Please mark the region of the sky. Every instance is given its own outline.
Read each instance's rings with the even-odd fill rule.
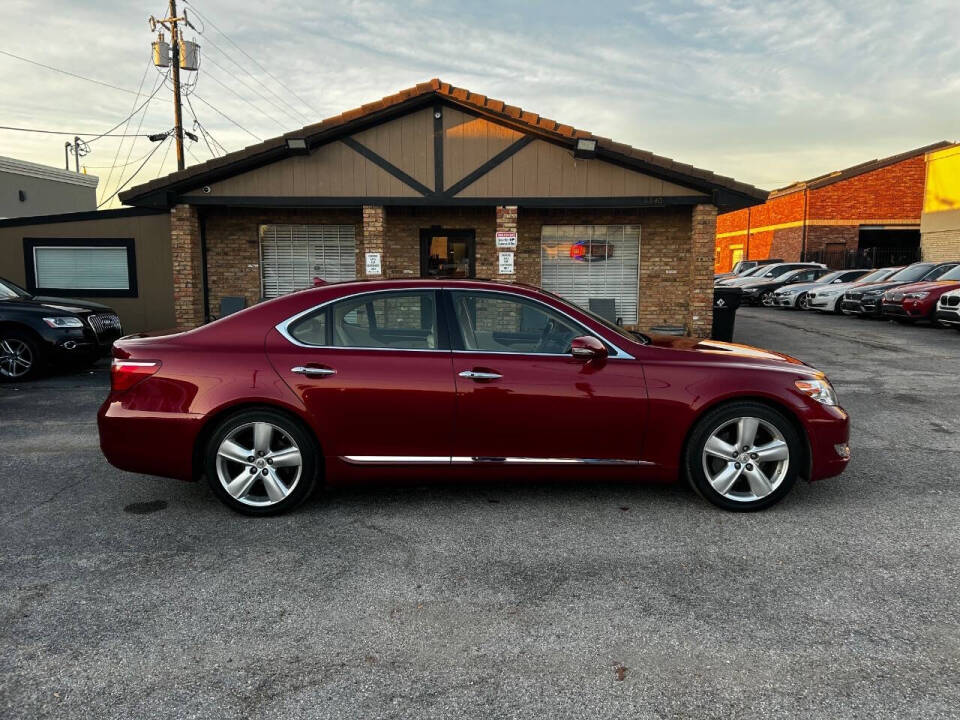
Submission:
[[[231,151],[336,114],[434,77],[591,132],[768,189],[941,140],[960,140],[960,14],[956,0],[884,1],[707,0],[614,2],[413,0],[405,2],[315,0],[311,2],[180,0],[195,28],[184,35],[201,45],[201,70],[183,75],[191,88],[191,107],[185,107],[185,130],[196,132],[195,116],[211,138],[188,143],[187,165],[205,161],[222,146]],[[37,134],[0,130],[0,155],[63,167],[64,145],[76,133],[102,133],[124,120],[157,89],[151,101],[115,133],[159,133],[173,127],[172,94],[150,59],[149,17],[164,15],[164,2],[84,0],[4,0],[5,34],[0,50],[113,85],[116,89],[78,79],[0,53],[0,125],[55,130],[66,134]],[[177,169],[170,140],[156,145],[145,138],[103,137],[90,143],[81,164],[100,178],[98,201],[115,208],[117,187],[130,187]]]

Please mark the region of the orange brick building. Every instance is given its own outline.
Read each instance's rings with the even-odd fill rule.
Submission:
[[[908,262],[918,259],[920,250],[920,218],[923,206],[926,152],[949,146],[945,141],[882,159],[874,160],[772,191],[764,204],[718,215],[715,254],[716,272],[726,272],[740,259],[782,258],[787,261],[809,260],[824,262],[832,267],[869,266]]]

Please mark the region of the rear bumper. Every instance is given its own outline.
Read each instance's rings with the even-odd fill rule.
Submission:
[[[194,480],[193,454],[196,441],[202,427],[203,416],[183,413],[153,412],[125,409],[112,393],[100,408],[97,417],[101,451],[111,465],[125,471],[189,480]],[[146,443],[145,438],[152,438]]]
[[[839,475],[844,471],[849,463],[849,417],[841,407],[822,406],[823,411],[813,418],[808,418],[806,425],[811,452],[810,480],[815,481]]]

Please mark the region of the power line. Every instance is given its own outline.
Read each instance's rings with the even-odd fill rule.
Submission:
[[[137,105],[143,85],[149,71],[152,62],[150,62],[145,69],[137,89],[137,96],[132,104],[133,108],[125,120],[124,133],[128,130],[130,121],[136,112]],[[116,148],[114,157],[106,180],[104,183],[104,188],[108,187],[114,171],[119,154],[125,142],[125,138],[122,138]],[[136,139],[132,141],[135,143]]]
[[[288,130],[288,125],[281,122],[258,107],[231,88],[226,88],[242,99],[255,107],[258,111],[283,128]],[[234,80],[253,92],[255,96],[261,99],[266,100],[257,90],[256,88],[252,88],[248,85],[240,78],[234,75],[232,80]],[[219,69],[230,75],[231,71],[225,68],[208,56],[207,60]],[[276,107],[288,116],[293,117],[295,122],[302,122],[300,119],[292,116],[282,108]],[[215,76],[211,75],[207,69],[206,73],[217,82],[221,82]]]
[[[196,31],[204,37],[205,43],[215,49],[247,75],[264,90],[268,91],[274,97],[281,103],[294,112],[292,113],[280,107],[276,108],[293,118],[298,123],[310,122],[310,118],[296,108],[269,87],[256,78],[250,71],[214,42],[201,30]],[[256,89],[251,88],[238,77],[233,78],[254,92],[259,97],[263,97]],[[209,60],[226,73],[230,72],[211,59]]]
[[[212,157],[217,157],[217,153],[214,152],[210,144],[210,140],[213,139],[215,143],[219,145],[213,137],[206,130],[199,120],[195,111],[192,106],[189,95],[186,96],[187,104],[194,121],[194,128],[199,130],[203,138],[208,150]]]
[[[159,178],[163,171],[163,167],[169,154],[170,149],[174,143],[168,143],[169,137],[168,135],[162,142],[161,144],[166,144],[166,149],[162,158],[161,161],[156,178]]]
[[[7,126],[0,126],[0,130],[48,134],[74,136],[99,138],[104,137],[147,137],[147,134],[97,133],[90,133],[70,131],[29,128]]]
[[[4,50],[0,50],[0,54],[8,56],[40,67],[79,79],[130,94],[135,94],[134,91],[123,88],[98,80],[81,75],[52,66],[14,54]]]
[[[83,167],[89,170],[110,169],[108,168],[114,167],[118,169],[124,168],[142,161],[150,153],[145,153],[145,154],[127,163],[119,165],[91,166],[93,165],[82,164]]]
[[[270,120],[278,125],[283,129],[288,128],[285,124],[270,116],[251,101],[240,94],[213,75],[208,70],[205,75],[230,92],[238,98],[256,110]]]
[[[269,77],[299,100],[308,109],[315,113],[317,112],[312,106],[280,80],[274,76],[261,64],[228,36],[211,20],[203,14],[188,0],[184,0],[184,3],[192,9],[201,19],[204,23],[208,23],[220,34]]]
[[[256,139],[262,142],[262,138],[251,132],[214,106],[198,94],[194,92],[193,95],[199,100],[226,119],[234,125]]]
[[[100,208],[105,204],[114,198],[125,186],[131,182],[134,177],[140,172],[150,159],[164,143],[162,143],[156,145],[153,149],[147,156],[144,161],[136,171],[107,198],[102,201],[97,207],[98,210]]]

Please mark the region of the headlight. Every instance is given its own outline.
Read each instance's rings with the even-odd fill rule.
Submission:
[[[796,380],[795,385],[799,391],[823,404],[831,406],[837,405],[837,401],[835,392],[825,377],[821,379],[812,379]]]
[[[52,328],[78,328],[83,327],[83,323],[79,318],[73,317],[59,316],[61,317],[46,317],[42,319],[46,324]]]
[[[927,297],[931,293],[924,291],[917,292],[909,293],[904,295],[905,298],[914,299],[922,299]]]

